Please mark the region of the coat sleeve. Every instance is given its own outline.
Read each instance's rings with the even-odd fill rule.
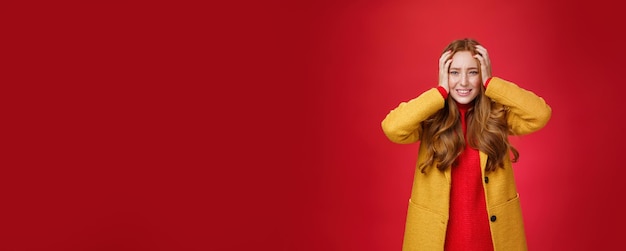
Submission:
[[[383,120],[381,124],[383,131],[390,141],[401,144],[407,144],[419,141],[422,130],[421,126],[421,122],[425,120],[439,110],[443,108],[445,104],[445,100],[440,92],[436,88],[432,88],[419,96],[407,102],[402,102],[395,108],[389,112]]]
[[[494,101],[499,104],[506,106],[508,109],[507,121],[513,135],[525,135],[537,131],[545,126],[551,118],[551,107],[546,103],[544,99],[538,96],[533,92],[523,89],[511,82],[506,81],[500,78],[494,77],[489,82],[485,94]]]

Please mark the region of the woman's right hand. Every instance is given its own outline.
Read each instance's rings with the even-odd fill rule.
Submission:
[[[449,86],[448,82],[449,68],[453,59],[451,59],[452,53],[451,49],[442,54],[439,60],[439,86],[443,87],[449,94]]]

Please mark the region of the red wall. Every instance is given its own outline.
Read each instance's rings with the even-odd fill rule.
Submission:
[[[625,140],[621,96],[624,74],[620,64],[626,53],[619,32],[625,25],[618,8],[602,1],[565,5],[543,1],[483,1],[474,2],[356,1],[255,2],[238,5],[195,3],[168,4],[159,2],[94,6],[71,4],[19,6],[23,13],[11,18],[7,74],[4,82],[4,152],[0,182],[1,193],[0,250],[400,250],[416,155],[417,145],[396,145],[385,139],[379,124],[390,109],[436,85],[438,56],[445,45],[455,38],[473,37],[485,45],[491,56],[494,74],[543,96],[553,109],[552,121],[538,133],[513,139],[522,156],[515,167],[530,250],[606,250],[621,244],[621,232],[613,229],[626,224],[620,199],[625,186],[620,147]]]
[[[310,212],[321,218],[313,230],[305,226],[306,232],[323,236],[324,243],[336,250],[399,250],[416,154],[416,145],[396,145],[388,142],[381,132],[379,124],[389,110],[429,88],[436,86],[438,57],[446,44],[455,38],[473,37],[485,45],[491,55],[494,75],[510,80],[544,97],[553,109],[553,116],[546,128],[534,134],[513,139],[522,156],[515,167],[530,250],[603,250],[618,245],[620,237],[615,228],[624,223],[623,208],[617,201],[624,187],[620,147],[624,139],[620,95],[622,72],[620,64],[625,54],[616,30],[624,24],[613,7],[602,2],[586,3],[567,7],[546,2],[524,3],[479,1],[449,5],[433,3],[355,3],[329,7],[316,19],[310,21],[319,31],[315,36],[317,54],[312,65],[319,67],[318,82],[323,88],[319,111],[323,123],[322,163],[319,167],[325,181],[317,202],[329,206]]]

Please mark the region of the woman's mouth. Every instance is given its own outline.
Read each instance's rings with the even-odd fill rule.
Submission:
[[[464,97],[462,96],[467,96],[471,94],[472,89],[456,89],[456,91],[458,95]]]

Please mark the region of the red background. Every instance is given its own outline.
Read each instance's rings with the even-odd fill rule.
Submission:
[[[2,89],[3,146],[0,181],[0,250],[400,250],[417,145],[396,145],[385,139],[379,124],[390,109],[436,85],[438,55],[448,42],[456,38],[473,37],[485,45],[491,56],[494,74],[543,96],[553,108],[553,119],[539,132],[513,140],[522,156],[515,166],[530,250],[607,250],[622,243],[620,227],[626,223],[620,199],[625,187],[621,148],[624,138],[620,94],[624,77],[621,61],[626,56],[620,33],[625,24],[618,7],[606,1],[583,2],[572,5],[540,1],[454,1],[437,3],[430,1],[351,1],[253,2],[249,3],[149,2],[86,4],[66,2],[5,6],[10,14],[5,25]]]

